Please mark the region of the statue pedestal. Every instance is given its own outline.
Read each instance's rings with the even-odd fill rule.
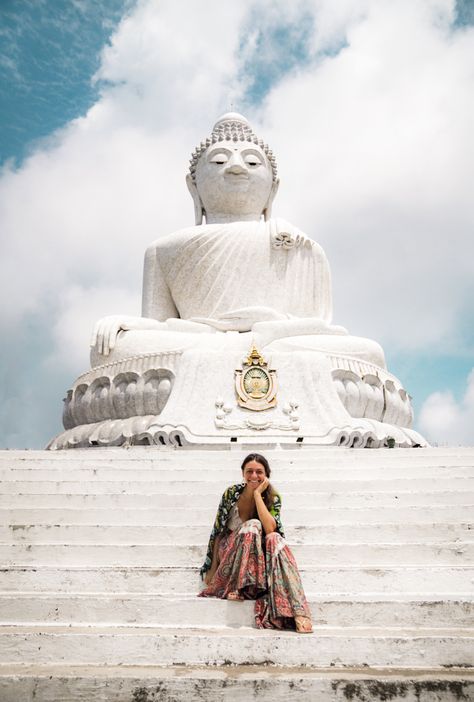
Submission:
[[[193,349],[132,357],[97,367],[78,378],[66,397],[63,418],[65,431],[50,442],[48,448],[57,449],[92,446],[143,445],[170,445],[180,447],[228,446],[234,444],[294,445],[300,443],[331,446],[376,447],[387,445],[388,439],[393,438],[397,446],[427,445],[425,440],[410,427],[413,415],[409,397],[396,378],[385,370],[356,358],[324,354],[316,351],[268,352],[267,361],[276,372],[278,386],[276,406],[260,411],[255,411],[239,406],[234,386],[235,371],[242,365],[243,351],[237,345],[233,350]]]

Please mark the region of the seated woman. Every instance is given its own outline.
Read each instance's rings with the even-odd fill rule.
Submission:
[[[300,633],[312,633],[311,615],[294,557],[285,541],[280,517],[281,499],[269,482],[270,468],[267,459],[259,454],[254,453],[247,456],[242,463],[243,483],[230,486],[222,496],[209,542],[206,559],[201,569],[201,574],[207,586],[199,595],[203,597],[216,597],[233,600],[255,599],[255,619],[257,628],[295,629]]]

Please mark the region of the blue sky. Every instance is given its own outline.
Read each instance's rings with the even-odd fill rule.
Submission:
[[[90,82],[100,63],[100,52],[130,3],[125,0],[110,0],[100,3],[83,0],[78,2],[58,0],[3,0],[0,6],[0,30],[1,46],[0,63],[2,78],[0,85],[1,161],[11,158],[21,161],[35,147],[37,140],[46,137],[88,109],[98,97],[98,88]]]
[[[192,223],[192,205],[183,182],[189,152],[230,105],[248,115],[276,151],[282,181],[275,209],[322,244],[332,267],[336,321],[355,334],[377,339],[384,346],[389,367],[413,396],[418,426],[433,442],[474,443],[473,359],[472,266],[474,217],[471,194],[473,151],[473,3],[432,0],[421,2],[374,0],[299,0],[291,4],[269,0],[203,4],[120,0],[4,0],[0,5],[0,152],[1,156],[0,195],[3,258],[2,295],[8,302],[3,318],[1,382],[0,446],[41,447],[60,429],[61,399],[75,377],[87,367],[88,336],[94,320],[107,313],[139,311],[142,251],[155,236]]]

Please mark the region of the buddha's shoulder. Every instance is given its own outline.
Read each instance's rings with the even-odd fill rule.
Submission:
[[[208,236],[222,236],[226,234],[234,235],[239,228],[238,224],[242,224],[248,227],[248,223],[237,223],[195,225],[183,228],[158,238],[149,245],[148,249],[153,249],[156,251],[167,251],[171,249],[179,248],[184,245],[195,240],[198,242]]]
[[[168,234],[161,236],[148,245],[148,250],[153,250],[157,251],[161,250],[165,251],[171,248],[178,247],[190,240],[198,234],[199,227],[195,226],[185,227]]]
[[[267,241],[274,249],[281,246],[285,249],[293,248],[312,249],[314,254],[319,254],[323,253],[321,246],[296,226],[281,218],[275,218],[267,221],[235,222],[216,224],[205,224],[186,227],[160,237],[151,243],[147,249],[148,252],[168,254],[194,242],[199,244],[208,238],[212,241],[217,237],[224,241],[228,239],[242,241]]]
[[[325,256],[324,251],[321,246],[311,237],[295,225],[282,218],[271,218],[267,223],[269,227],[273,248],[296,249],[311,251],[316,257]]]

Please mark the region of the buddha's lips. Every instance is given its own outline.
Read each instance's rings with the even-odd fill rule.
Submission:
[[[249,180],[249,176],[245,174],[238,174],[230,173],[225,175],[226,180],[227,179],[240,180]]]

